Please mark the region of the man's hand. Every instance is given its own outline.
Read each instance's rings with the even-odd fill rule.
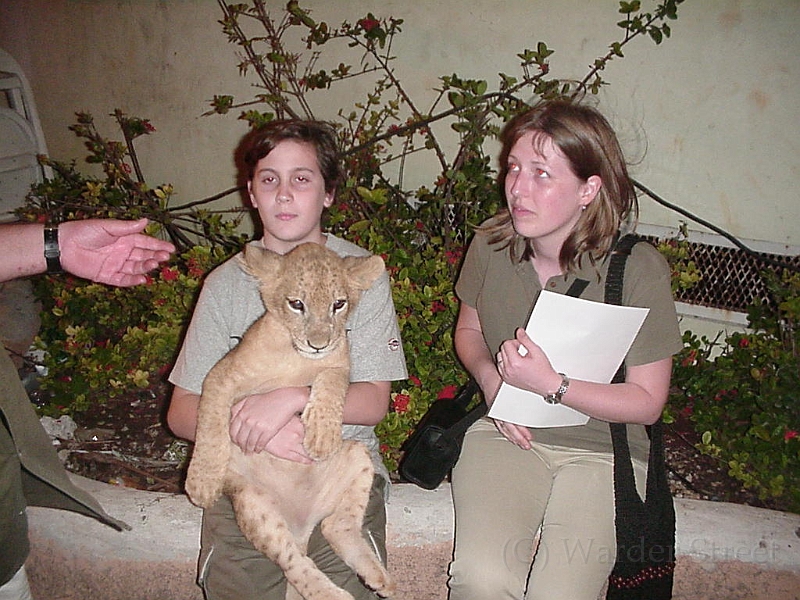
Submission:
[[[162,262],[166,261],[175,250],[174,246],[170,243],[142,233],[148,222],[145,218],[135,221],[128,221],[112,219],[94,219],[66,222],[59,225],[59,241],[62,267],[68,272],[80,277],[98,282],[121,287],[127,287],[144,283],[146,279],[145,274],[154,269]]]

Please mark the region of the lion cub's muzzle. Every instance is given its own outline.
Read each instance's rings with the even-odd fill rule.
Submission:
[[[323,358],[340,347],[342,338],[333,335],[329,331],[326,335],[308,336],[303,339],[294,339],[293,344],[296,350],[309,358],[316,359]]]

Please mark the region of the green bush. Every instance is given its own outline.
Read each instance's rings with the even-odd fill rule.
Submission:
[[[756,491],[761,499],[778,499],[795,512],[800,512],[800,403],[797,398],[800,387],[800,275],[787,273],[781,278],[768,274],[774,303],[758,301],[749,309],[747,333],[731,333],[722,341],[699,337],[689,332],[684,335],[685,347],[674,361],[673,382],[675,390],[670,399],[670,411],[673,416],[680,412],[689,417],[702,437],[700,450],[718,458],[728,466],[730,475],[741,481],[745,487]]]

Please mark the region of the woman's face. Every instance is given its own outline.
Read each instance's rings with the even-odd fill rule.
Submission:
[[[505,182],[505,194],[515,230],[518,234],[535,242],[556,244],[559,249],[576,224],[583,210],[595,197],[600,188],[600,178],[594,175],[584,182],[574,174],[568,160],[553,143],[551,138],[539,132],[528,132],[518,139],[509,152]],[[544,139],[536,139],[543,135]]]

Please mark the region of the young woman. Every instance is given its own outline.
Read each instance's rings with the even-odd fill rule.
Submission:
[[[247,135],[241,147],[250,201],[259,214],[264,236],[255,243],[282,255],[305,241],[322,244],[341,255],[368,255],[367,251],[321,230],[321,214],[333,202],[340,173],[335,134],[324,122],[276,121]],[[348,322],[351,363],[351,380],[344,410],[344,437],[364,442],[372,453],[377,473],[365,519],[364,532],[385,562],[385,490],[389,476],[380,458],[374,427],[387,413],[392,381],[408,377],[387,273],[382,275],[365,294]],[[201,387],[206,374],[241,338],[245,331],[265,310],[255,281],[241,270],[236,261],[227,261],[211,273],[205,282],[170,380],[175,385],[167,420],[175,435],[194,440]],[[224,496],[203,517],[199,581],[208,600],[283,600],[287,583],[280,568],[257,551],[244,537],[236,524],[230,502]],[[269,452],[288,461],[311,462],[303,447],[303,426],[299,416],[309,398],[309,387],[283,389],[244,398],[232,408],[230,438],[246,452]],[[377,598],[326,543],[318,528],[309,541],[308,554],[331,579],[360,600]]]
[[[626,359],[626,381],[618,384],[600,384],[572,379],[555,371],[544,353],[523,331],[534,302],[543,289],[563,294],[577,277],[590,282],[580,297],[602,303],[609,257],[626,221],[637,214],[636,197],[617,138],[605,118],[591,107],[565,101],[549,101],[532,108],[509,123],[502,136],[501,175],[507,206],[480,227],[468,250],[456,287],[461,304],[455,335],[456,352],[491,404],[502,382],[554,399],[591,417],[587,425],[534,429],[484,417],[467,432],[461,457],[451,477],[456,519],[455,553],[450,570],[450,600],[549,599],[596,600],[615,563],[615,535],[610,422],[627,423],[631,452],[641,488],[647,462],[648,440],[644,426],[658,420],[667,399],[672,355],[682,347],[666,262],[652,246],[641,242],[634,247],[625,270],[623,304],[651,309]]]

